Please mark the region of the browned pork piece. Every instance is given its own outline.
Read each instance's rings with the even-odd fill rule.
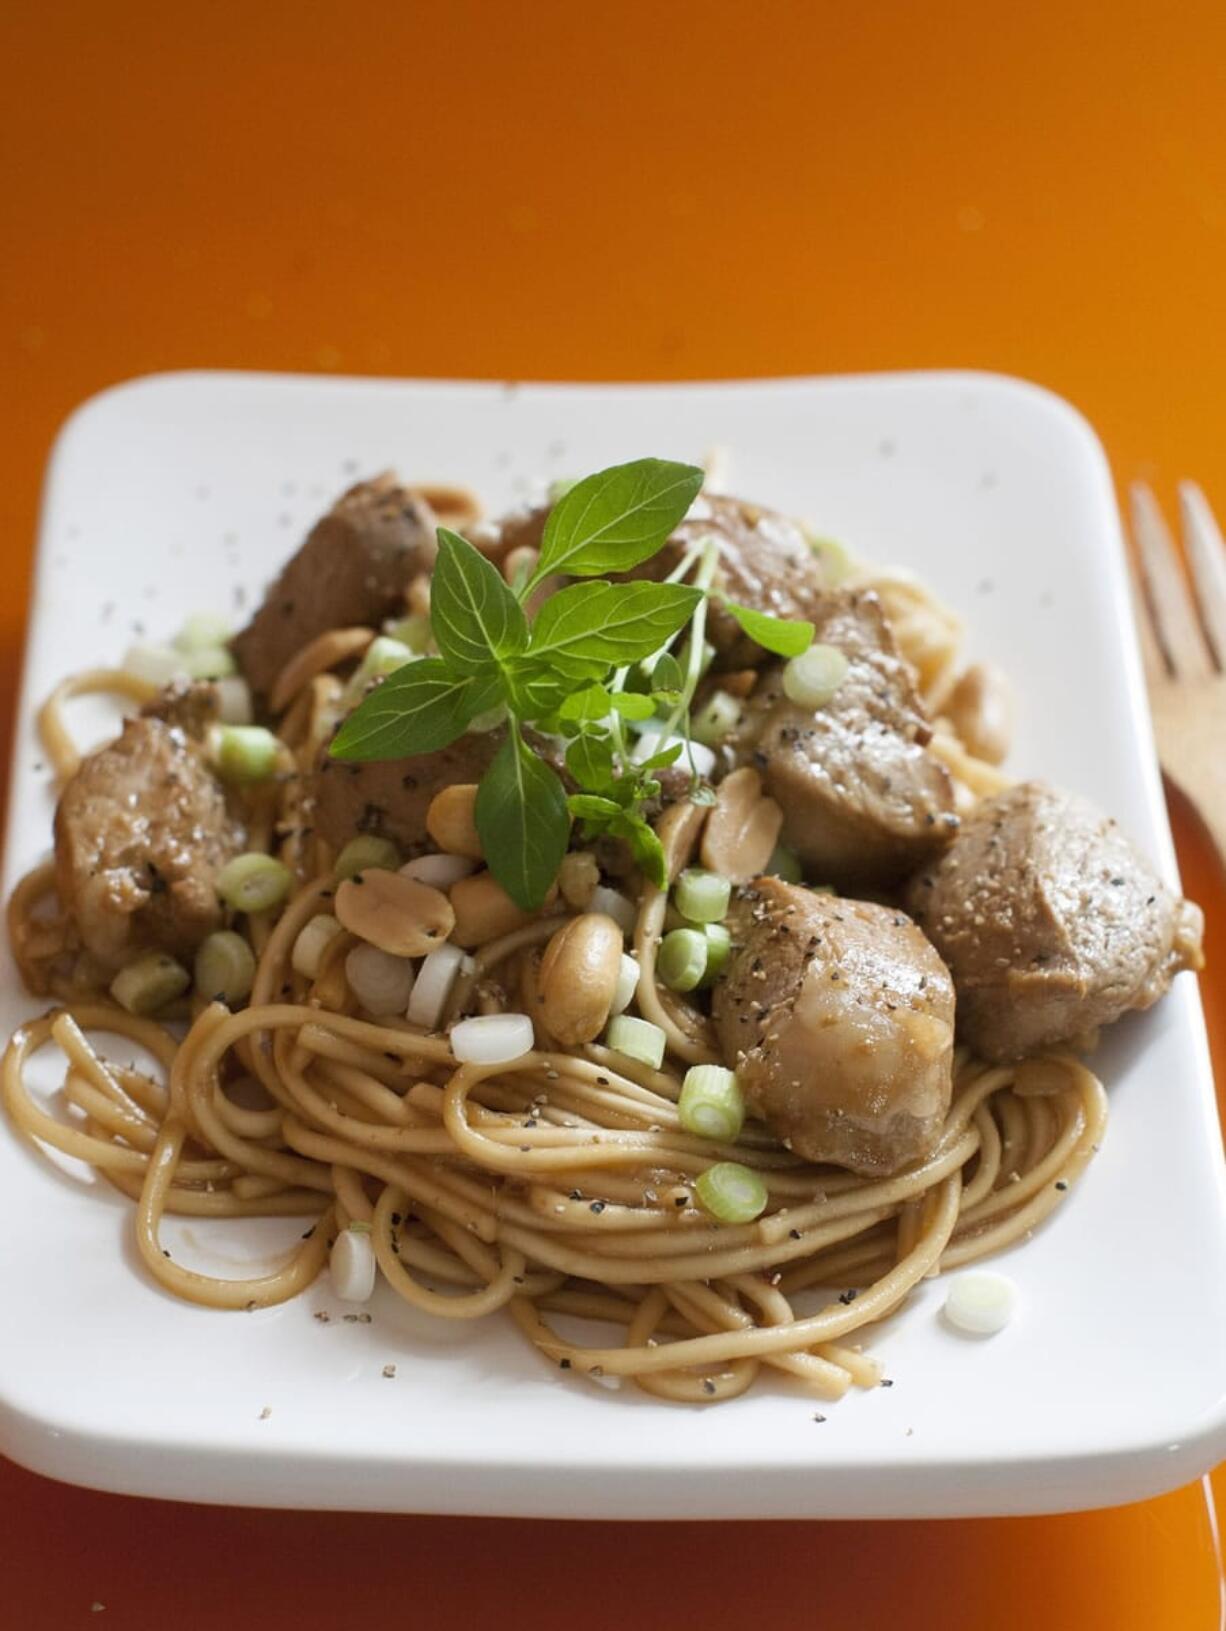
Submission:
[[[133,951],[148,947],[179,955],[190,954],[206,934],[222,925],[222,911],[213,885],[218,872],[244,845],[244,830],[229,806],[224,789],[208,767],[200,744],[180,726],[154,716],[128,720],[119,739],[86,757],[61,794],[55,818],[57,885],[62,901],[74,919],[84,946],[110,969],[119,967]]]
[[[715,986],[713,1012],[725,1063],[736,1070],[749,1105],[796,1152],[813,1161],[833,1163],[865,1175],[890,1175],[928,1155],[937,1143],[951,1099],[955,996],[947,969],[915,924],[900,910],[822,894],[766,876],[742,890],[730,917],[735,949],[727,973]]]
[[[910,911],[951,968],[957,991],[960,1034],[980,1058],[1011,1061],[1080,1037],[1160,998],[1177,972],[1201,967],[1202,913],[1168,889],[1115,823],[1082,797],[1027,782],[983,802],[965,822],[950,850],[912,879],[906,896]]]
[[[825,587],[824,573],[800,526],[786,516],[743,500],[700,494],[689,513],[660,551],[625,576],[656,581],[670,575],[688,551],[711,537],[718,543],[719,563],[716,586],[737,603],[783,618],[812,620],[818,610]],[[539,548],[551,505],[520,509],[495,522],[478,522],[469,530],[472,542],[499,563],[513,550],[522,547]],[[729,669],[760,665],[768,655],[744,635],[736,622],[716,601],[711,603],[708,634],[717,652],[717,666]]]
[[[431,570],[436,554],[435,519],[428,505],[401,486],[391,474],[351,487],[319,522],[268,591],[259,610],[232,643],[235,656],[256,697],[265,698],[287,660],[313,639],[332,628],[359,625],[374,626],[402,609],[404,590],[415,576]]]
[[[629,575],[659,580],[671,573],[687,551],[711,538],[717,542],[720,557],[714,587],[739,604],[784,619],[815,620],[827,586],[822,568],[798,523],[779,513],[738,498],[700,494],[687,516],[659,553]],[[716,650],[716,666],[727,670],[755,666],[769,660],[768,654],[750,640],[717,601],[711,601],[707,634]]]
[[[216,686],[210,682],[181,679],[172,682],[163,688],[155,698],[141,709],[142,717],[157,719],[168,725],[178,727],[189,737],[198,742],[203,742],[209,726],[220,720],[221,698]]]
[[[408,857],[431,847],[426,828],[425,815],[434,797],[447,786],[478,783],[506,737],[502,729],[481,733],[469,733],[444,749],[410,758],[376,762],[350,762],[330,758],[324,746],[313,779],[313,812],[309,817],[321,838],[338,850],[357,833],[375,834],[395,842]]]
[[[785,696],[781,664],[762,674],[737,735],[738,757],[760,769],[766,789],[784,811],[783,841],[797,852],[811,875],[850,887],[883,888],[901,879],[949,841],[957,825],[951,780],[945,766],[925,749],[932,731],[876,595],[867,589],[829,592],[814,617],[817,641],[839,648],[849,660],[848,672],[829,703],[818,709],[798,706]]]

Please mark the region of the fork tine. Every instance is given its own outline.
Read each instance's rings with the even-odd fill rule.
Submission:
[[[1144,579],[1158,641],[1165,654],[1170,671],[1176,679],[1190,680],[1208,677],[1213,665],[1176,556],[1175,548],[1152,491],[1145,483],[1135,482],[1131,489],[1133,529],[1142,564]]]
[[[1130,569],[1128,575],[1134,623],[1146,679],[1151,685],[1167,678],[1167,666],[1157,641],[1142,579],[1143,571],[1135,551],[1129,551]]]
[[[1179,488],[1184,543],[1198,597],[1202,621],[1218,668],[1226,672],[1226,546],[1217,522],[1201,489],[1195,482],[1183,481]]]

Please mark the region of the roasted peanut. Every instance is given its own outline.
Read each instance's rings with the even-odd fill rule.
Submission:
[[[449,938],[455,922],[455,914],[446,894],[396,872],[372,869],[339,884],[335,899],[335,915],[347,930],[362,940],[394,956],[415,957],[430,953]]]
[[[455,917],[455,925],[452,935],[454,942],[467,950],[476,947],[512,932],[530,922],[533,915],[522,910],[487,870],[458,881],[451,889],[450,898]]]
[[[600,913],[585,913],[562,926],[549,941],[541,964],[538,982],[541,1018],[546,1029],[564,1046],[575,1046],[595,1039],[607,1022],[617,986],[623,946],[623,933],[613,919]]]
[[[716,803],[710,812],[703,834],[701,852],[703,866],[723,877],[741,884],[764,870],[777,843],[782,823],[782,813],[777,803],[763,794],[761,780],[756,770],[744,766],[730,774],[719,786]]]
[[[483,859],[483,852],[475,821],[475,805],[477,790],[476,784],[455,784],[442,789],[430,803],[426,816],[426,830],[444,852],[477,860]]]
[[[579,910],[586,910],[591,901],[593,892],[600,883],[600,872],[598,863],[589,850],[570,851],[563,859],[559,872],[558,881],[563,897],[569,905]]]
[[[946,705],[945,712],[957,736],[971,754],[993,765],[999,765],[1007,755],[1012,738],[1013,700],[1007,678],[992,664],[980,663],[970,666],[957,682]]]

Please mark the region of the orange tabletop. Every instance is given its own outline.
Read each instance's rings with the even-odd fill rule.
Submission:
[[[1016,7],[937,1],[574,4],[329,0],[168,7],[143,0],[97,5],[10,0],[0,19],[0,378],[7,402],[0,452],[0,685],[14,690],[42,462],[58,423],[78,401],[119,378],[153,370],[201,366],[432,376],[664,379],[962,365],[1018,372],[1069,396],[1100,428],[1119,478],[1197,476],[1226,513],[1226,98],[1226,11],[1217,0],[1160,8],[1133,0],[1038,0]],[[1220,1582],[1208,1481],[1126,1510],[1009,1522],[628,1526],[313,1515],[192,1508],[78,1492],[0,1463],[5,1542],[0,1620],[41,1631],[73,1626],[309,1628],[408,1620],[437,1631],[496,1623],[553,1627],[830,1626],[1204,1631],[1218,1624]],[[1226,1077],[1226,891],[1190,822],[1177,818],[1186,884],[1209,908],[1211,971],[1204,984],[1220,1075]]]

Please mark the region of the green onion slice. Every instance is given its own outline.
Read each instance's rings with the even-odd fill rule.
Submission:
[[[685,927],[673,930],[664,937],[657,956],[657,969],[664,984],[672,991],[682,993],[696,989],[706,974],[709,954],[706,937],[702,929]]]
[[[712,1065],[693,1066],[686,1072],[678,1104],[679,1116],[684,1129],[697,1136],[731,1144],[738,1137],[745,1119],[745,1104],[736,1073],[723,1067]]]
[[[847,657],[840,648],[816,642],[802,655],[792,659],[785,665],[782,681],[783,690],[788,698],[799,707],[816,710],[828,704],[835,695],[847,674],[849,666]]]
[[[194,964],[195,984],[198,994],[206,1001],[220,1000],[232,1008],[251,993],[256,967],[255,956],[247,940],[233,930],[221,930],[208,935],[197,951]]]
[[[745,1224],[759,1217],[766,1208],[769,1199],[766,1184],[757,1172],[737,1162],[720,1162],[706,1169],[693,1184],[694,1193],[704,1209],[720,1222],[731,1224]]]
[[[293,877],[288,867],[273,857],[260,852],[247,852],[232,859],[218,874],[215,885],[220,898],[235,911],[246,913],[266,911],[280,904],[289,893]]]
[[[731,882],[714,873],[701,868],[691,868],[681,872],[674,889],[674,901],[682,916],[691,922],[703,924],[722,920],[727,914],[731,896]]]
[[[659,1069],[663,1062],[666,1043],[665,1031],[655,1024],[632,1016],[620,1015],[609,1020],[604,1040],[608,1047],[654,1069]]]
[[[344,845],[337,858],[334,867],[334,875],[339,880],[351,879],[366,870],[397,870],[401,863],[401,857],[396,845],[389,840],[373,835],[365,834],[354,838]]]

